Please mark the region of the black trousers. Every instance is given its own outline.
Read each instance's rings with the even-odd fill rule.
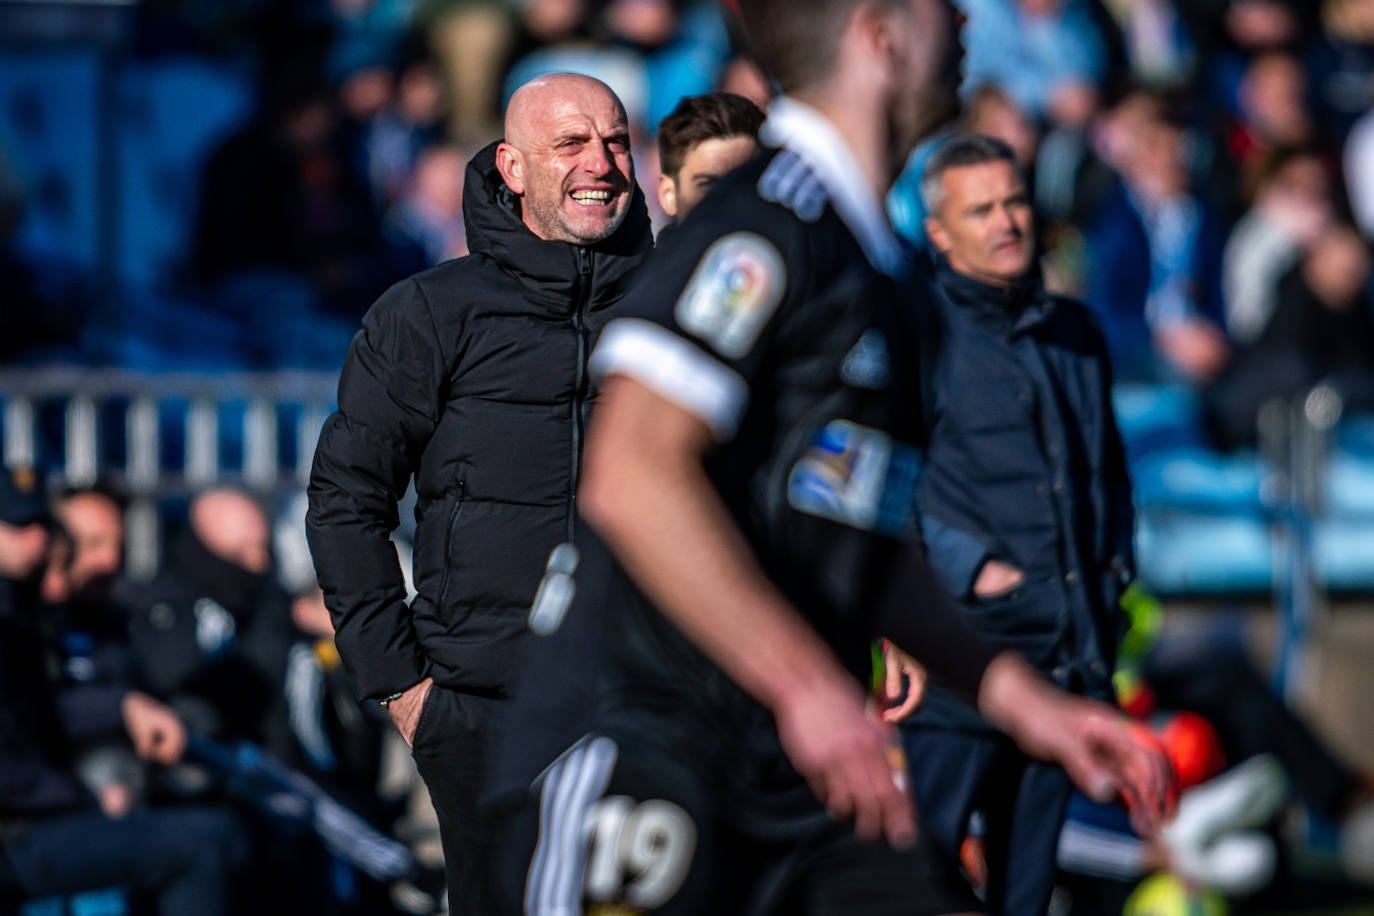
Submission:
[[[435,684],[427,698],[413,737],[412,755],[431,796],[439,822],[451,914],[455,916],[488,916],[493,910],[488,897],[486,874],[489,860],[487,820],[479,804],[484,773],[485,746],[492,720],[501,700],[446,688]]]
[[[904,726],[902,737],[910,768],[920,830],[929,841],[924,847],[935,858],[930,871],[943,876],[943,882],[967,885],[961,876],[958,854],[974,810],[982,811],[985,821],[984,847],[988,866],[987,911],[1012,916],[1040,916],[1046,911],[1055,885],[1058,838],[1072,785],[1062,768],[1028,759],[1006,737],[993,733]]]

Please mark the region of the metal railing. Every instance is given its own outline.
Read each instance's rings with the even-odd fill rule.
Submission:
[[[108,478],[128,490],[127,559],[129,576],[142,582],[156,573],[160,554],[160,503],[221,483],[241,486],[269,501],[306,486],[318,434],[334,403],[338,375],[332,373],[146,374],[117,370],[46,368],[0,371],[0,438],[5,466],[46,468],[64,485],[83,486]]]

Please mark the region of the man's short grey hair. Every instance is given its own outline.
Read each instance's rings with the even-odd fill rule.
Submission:
[[[1011,163],[1025,179],[1013,148],[1003,141],[983,134],[970,134],[956,137],[942,144],[931,156],[926,163],[920,184],[920,194],[926,214],[933,216],[944,203],[944,192],[941,180],[943,174],[949,169],[1005,161]]]

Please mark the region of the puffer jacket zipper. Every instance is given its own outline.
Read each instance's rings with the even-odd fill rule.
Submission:
[[[571,475],[567,519],[567,540],[572,542],[575,528],[576,491],[579,480],[585,409],[589,386],[587,367],[589,343],[585,319],[585,313],[591,299],[592,283],[592,253],[587,247],[576,246],[579,283],[578,294],[573,311],[573,324],[577,345],[575,395],[573,401],[572,449],[570,468]]]

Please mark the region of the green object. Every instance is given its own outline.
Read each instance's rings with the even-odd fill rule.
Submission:
[[[1209,889],[1190,886],[1173,874],[1161,872],[1148,878],[1140,884],[1127,901],[1122,916],[1227,916],[1228,909],[1224,899],[1217,893]]]
[[[874,695],[881,697],[885,688],[886,674],[882,640],[877,640],[872,643],[871,649],[872,657],[872,678],[871,687]]]

